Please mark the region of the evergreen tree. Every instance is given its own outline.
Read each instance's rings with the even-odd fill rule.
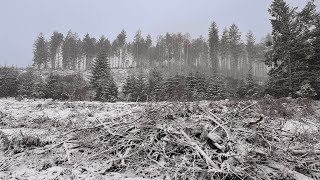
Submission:
[[[123,92],[126,97],[126,100],[129,101],[136,101],[137,97],[136,89],[137,81],[136,77],[132,74],[126,78],[126,81],[123,87]]]
[[[49,54],[49,50],[47,41],[45,39],[43,34],[41,33],[40,33],[36,40],[34,44],[33,55],[33,62],[35,66],[39,69],[40,69],[43,64],[45,69],[46,67],[47,69],[47,65]]]
[[[147,88],[146,90],[147,87],[144,75],[141,69],[137,77],[137,79],[135,91],[136,91],[135,96],[137,97],[137,101],[144,102],[142,101],[146,101],[147,96],[146,95],[147,91],[146,93]]]
[[[60,75],[50,74],[46,80],[45,89],[45,98],[52,98],[54,100],[58,99],[62,99],[63,92],[63,88],[62,77]]]
[[[45,91],[46,86],[44,82],[40,76],[35,76],[33,82],[32,91],[31,96],[34,98],[40,98],[40,99],[45,97],[45,93],[46,89]]]
[[[16,96],[18,88],[18,72],[15,68],[5,67],[0,67],[0,97],[7,97],[5,98],[12,96],[10,97]]]
[[[50,44],[49,52],[51,61],[51,67],[52,69],[56,69],[57,65],[59,67],[60,65],[58,64],[59,62],[59,56],[58,58],[58,63],[56,61],[57,59],[58,50],[62,45],[64,36],[62,35],[64,34],[55,31],[51,37]]]
[[[98,56],[96,61],[94,64],[92,69],[91,84],[93,88],[96,92],[96,96],[95,99],[100,100],[114,102],[117,97],[118,93],[117,88],[114,81],[112,76],[111,73],[110,65],[108,56],[107,51],[105,48]]]
[[[232,60],[231,65],[231,70],[232,76],[233,78],[237,78],[238,66],[240,55],[241,54],[240,43],[241,34],[237,25],[234,24],[233,23],[229,29],[229,34],[228,32],[229,38],[229,43]]]
[[[311,68],[313,65],[312,63],[316,62],[312,57],[312,55],[315,50],[311,40],[316,40],[316,37],[313,37],[314,34],[310,33],[316,27],[314,19],[317,19],[316,7],[313,1],[311,1],[299,12],[297,12],[297,8],[292,8],[283,0],[274,0],[270,6],[269,11],[272,17],[271,21],[272,27],[273,44],[272,49],[268,54],[267,64],[273,67],[270,72],[270,79],[267,88],[275,94],[285,96],[292,96],[300,87],[301,83],[305,80],[311,80],[311,82],[315,82],[315,71]]]
[[[246,49],[248,54],[249,68],[248,68],[250,71],[251,73],[252,67],[253,69],[252,65],[255,58],[255,38],[252,32],[253,31],[249,31],[247,35],[246,36],[247,39],[246,44]]]
[[[66,69],[75,69],[77,65],[77,61],[79,56],[79,48],[78,35],[75,33],[70,32],[72,31],[68,31],[67,35],[63,43],[62,50],[63,60],[62,58],[63,68]]]
[[[159,71],[155,70],[152,70],[150,74],[148,80],[148,94],[151,101],[161,101],[163,92],[162,94],[163,85],[164,81],[162,75]]]
[[[35,81],[36,77],[32,68],[28,68],[26,72],[19,74],[18,79],[18,94],[23,96],[32,97],[32,94]]]
[[[136,63],[136,67],[142,67],[143,63],[143,59],[142,61],[143,56],[142,54],[143,50],[144,40],[141,33],[141,30],[138,30],[135,35],[134,38],[133,47],[132,51],[133,49],[133,56]]]
[[[96,52],[96,42],[95,38],[91,38],[89,34],[87,33],[83,39],[82,41],[83,43],[83,52],[85,57],[85,61],[87,61],[83,64],[85,64],[85,69],[87,70],[91,68],[92,63],[94,56],[95,58]]]
[[[98,55],[101,54],[106,54],[108,58],[109,57],[111,56],[111,46],[110,41],[103,36],[101,36],[96,45],[96,52]]]
[[[218,55],[219,57],[219,41],[218,28],[215,22],[212,22],[212,23],[209,29],[209,40],[208,38],[210,53],[210,59],[212,68],[215,74],[217,72],[218,68],[218,64],[219,60]]]
[[[228,29],[225,28],[222,34],[221,40],[220,43],[220,55],[222,64],[221,71],[228,76],[228,70],[229,72],[228,63],[228,59],[230,47],[229,44],[229,34]]]

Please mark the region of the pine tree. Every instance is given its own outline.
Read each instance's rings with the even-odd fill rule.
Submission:
[[[213,72],[216,73],[218,69],[218,64],[219,60],[218,55],[219,57],[219,41],[218,28],[215,22],[212,22],[212,23],[209,29],[209,38],[208,40],[209,44],[209,48],[211,64]]]

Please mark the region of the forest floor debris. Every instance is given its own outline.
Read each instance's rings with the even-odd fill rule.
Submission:
[[[130,179],[134,180],[147,179],[320,179],[320,102],[303,99],[274,99],[266,98],[256,101],[233,101],[229,100],[192,102],[124,103],[78,102],[62,102],[47,100],[43,101],[4,99],[0,99],[0,179]]]

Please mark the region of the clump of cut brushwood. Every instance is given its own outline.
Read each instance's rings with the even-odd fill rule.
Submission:
[[[64,148],[69,163],[82,158],[86,161],[102,160],[106,166],[97,173],[103,175],[113,172],[133,172],[138,176],[149,178],[180,179],[311,179],[319,176],[320,158],[320,134],[315,132],[311,133],[305,132],[302,137],[294,133],[285,132],[280,125],[285,122],[284,114],[273,112],[272,117],[268,116],[273,109],[261,112],[261,108],[276,106],[282,106],[288,112],[291,100],[268,100],[260,101],[232,102],[227,101],[194,103],[162,103],[150,104],[142,111],[123,113],[116,117],[110,118],[97,122],[89,127],[76,128],[62,134],[60,142],[40,152],[44,153],[59,147]],[[81,154],[70,153],[71,149],[78,149]],[[76,141],[76,145],[69,146]]]

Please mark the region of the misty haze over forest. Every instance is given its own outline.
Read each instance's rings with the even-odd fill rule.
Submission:
[[[274,180],[281,179],[304,180],[320,179],[320,4],[319,0],[140,0],[91,0],[45,0],[0,0],[0,180],[28,179],[45,180],[49,179],[168,180],[209,180],[213,179],[236,180]]]

